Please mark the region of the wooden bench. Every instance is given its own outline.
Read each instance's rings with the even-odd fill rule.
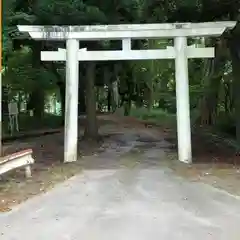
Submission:
[[[0,175],[17,168],[24,167],[25,169],[25,176],[28,178],[32,177],[31,176],[31,169],[30,165],[34,163],[34,160],[32,156],[32,149],[25,149],[27,150],[20,151],[0,158]]]

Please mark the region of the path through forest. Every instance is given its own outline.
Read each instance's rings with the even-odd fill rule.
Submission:
[[[0,232],[2,240],[19,239],[31,240],[54,239],[85,240],[105,239],[125,240],[166,239],[182,239],[186,240],[199,239],[227,239],[236,240],[240,238],[240,232],[238,225],[240,218],[240,198],[206,184],[200,181],[192,181],[188,178],[182,177],[168,167],[167,160],[171,151],[171,145],[164,138],[163,132],[154,128],[147,128],[138,122],[124,121],[104,117],[104,121],[109,121],[108,124],[103,124],[100,129],[100,134],[108,136],[94,155],[80,158],[79,165],[82,169],[81,173],[58,185],[52,190],[31,199],[14,207],[11,211],[0,214]]]

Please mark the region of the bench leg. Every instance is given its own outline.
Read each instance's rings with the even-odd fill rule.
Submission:
[[[27,165],[25,168],[25,174],[26,178],[30,178],[32,176],[31,173],[31,169],[30,165]]]

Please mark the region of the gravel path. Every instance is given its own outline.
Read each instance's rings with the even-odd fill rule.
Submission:
[[[161,166],[161,161],[165,159],[169,144],[151,129],[141,130],[132,128],[125,132],[120,129],[118,134],[113,135],[103,147],[104,151],[96,156],[81,159],[84,169],[83,173],[72,178],[57,186],[51,192],[35,197],[16,207],[10,212],[0,214],[0,240],[6,240],[99,240],[182,240],[204,240],[229,240],[240,240],[239,224],[240,220],[240,199],[202,183],[189,181],[177,176],[169,168]]]

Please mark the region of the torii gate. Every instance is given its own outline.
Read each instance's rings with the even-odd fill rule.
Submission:
[[[66,93],[65,128],[64,155],[64,162],[77,161],[78,116],[78,80],[79,76],[78,61],[99,61],[122,60],[139,60],[162,59],[175,59],[176,96],[177,102],[177,118],[178,140],[178,156],[180,161],[188,163],[192,163],[191,138],[189,95],[188,58],[214,58],[214,48],[197,48],[193,46],[187,46],[187,37],[195,37],[218,36],[222,34],[227,28],[233,28],[237,22],[209,22],[205,23],[185,23],[163,24],[104,25],[82,26],[18,26],[19,31],[24,32],[28,32],[33,39],[40,40],[66,40],[66,49],[60,49],[57,51],[43,51],[41,54],[41,60],[46,61],[66,61]],[[158,39],[160,38],[174,38],[174,47],[169,47],[159,50],[131,50],[131,40],[136,39]],[[122,50],[106,51],[87,51],[87,49],[79,49],[79,41],[101,40],[122,40]]]

